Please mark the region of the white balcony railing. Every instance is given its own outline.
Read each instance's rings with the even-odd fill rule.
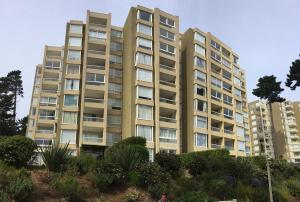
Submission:
[[[172,123],[176,123],[176,119],[174,118],[172,118],[160,116],[160,121]]]
[[[104,118],[100,117],[85,116],[83,118],[84,121],[93,122],[103,122],[104,120]]]
[[[172,99],[162,98],[161,96],[160,101],[161,102],[162,102],[170,104],[176,104],[176,101]]]
[[[83,142],[94,143],[99,143],[103,142],[103,138],[96,136],[92,136],[87,134],[83,134]]]
[[[85,98],[85,100],[84,98],[85,102],[94,103],[104,103],[104,99],[96,98]]]

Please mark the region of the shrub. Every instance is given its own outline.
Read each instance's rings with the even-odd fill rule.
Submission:
[[[114,145],[108,149],[105,153],[105,159],[110,162],[117,164],[127,173],[135,168],[139,165],[144,163],[148,161],[149,157],[149,155],[148,151],[146,147],[140,145],[136,145],[126,144],[120,143],[122,144],[118,144]]]
[[[295,197],[299,199],[300,197],[300,181],[296,181],[296,180],[289,179],[288,181],[287,179],[286,185],[290,194]]]
[[[82,189],[78,182],[74,177],[69,176],[65,178],[62,178],[55,183],[55,187],[63,196],[67,198],[68,201],[79,201],[81,198],[82,193]]]
[[[33,190],[33,184],[30,178],[24,175],[20,174],[21,175],[17,175],[11,178],[9,183],[6,188],[7,193],[11,196],[12,199],[19,200],[24,200],[28,198],[32,192]]]
[[[173,154],[159,153],[155,155],[155,160],[164,171],[168,172],[173,176],[178,176],[181,166],[181,162],[178,156]]]
[[[68,166],[68,170],[75,173],[75,174],[84,175],[88,173],[88,172],[92,170],[92,169],[95,165],[97,160],[93,156],[86,154],[81,154],[80,156],[72,157],[69,159]]]
[[[42,158],[45,164],[45,165],[49,171],[58,172],[65,170],[67,163],[71,155],[70,151],[68,149],[68,145],[67,143],[64,147],[60,147],[59,145],[52,146],[42,150]]]
[[[7,164],[19,167],[25,166],[26,164],[30,159],[34,152],[34,151],[37,147],[36,143],[32,140],[29,138],[22,136],[17,135],[17,136],[6,137],[0,139],[0,160],[1,160],[7,163]]]
[[[127,193],[124,199],[124,202],[134,202],[138,201],[140,196],[139,192],[135,191],[130,191],[132,192]]]
[[[212,202],[216,201],[216,200],[210,197],[205,193],[200,191],[189,191],[187,192],[183,192],[181,196],[175,199],[174,202],[190,201],[205,202]]]
[[[145,147],[146,145],[146,139],[143,137],[136,136],[134,137],[130,137],[125,139],[120,142],[122,144],[127,144],[136,145],[140,145]]]

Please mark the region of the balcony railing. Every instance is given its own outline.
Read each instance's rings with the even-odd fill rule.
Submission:
[[[162,98],[161,96],[160,101],[161,102],[162,102],[170,104],[176,104],[176,101],[172,99]]]
[[[39,119],[44,120],[55,120],[55,116],[39,116]]]
[[[173,82],[166,81],[162,80],[160,80],[160,84],[165,85],[172,87],[173,87],[177,86],[175,85],[175,81]]]
[[[97,41],[104,42],[106,41],[106,38],[102,38],[90,36],[89,35],[88,39],[93,41]]]
[[[51,70],[60,70],[61,68],[62,67],[57,67],[49,66],[45,66],[46,69]]]
[[[171,71],[175,71],[175,68],[174,67],[162,64],[160,64],[160,67],[164,69],[170,70]]]
[[[100,117],[85,116],[83,118],[84,121],[93,122],[103,122],[104,120],[104,118]]]
[[[104,70],[105,68],[105,66],[103,65],[87,65],[88,68],[97,69]]]
[[[55,132],[53,130],[43,129],[40,129],[36,130],[36,133],[45,134],[52,134]]]
[[[44,93],[50,93],[55,94],[59,91],[58,90],[44,89],[42,89],[41,92]]]
[[[174,118],[172,118],[160,116],[160,121],[172,123],[176,123],[176,119]]]
[[[95,136],[91,136],[89,135],[83,134],[83,142],[95,143],[99,143],[103,142],[103,138]]]
[[[97,23],[89,23],[89,26],[93,26],[98,27],[105,28],[108,26],[103,24]]]
[[[104,99],[94,98],[85,98],[85,100],[84,98],[85,102],[94,103],[104,103]]]
[[[52,81],[56,82],[59,81],[59,78],[43,78],[44,81]]]
[[[229,150],[230,151],[234,150],[234,146],[225,145],[225,149]]]
[[[41,101],[40,104],[40,106],[55,106],[57,104],[55,100],[55,102],[45,102]]]
[[[224,128],[224,132],[227,134],[233,134],[233,130],[225,129]]]
[[[213,131],[220,132],[221,130],[221,128],[212,126],[211,129]]]
[[[218,149],[222,148],[222,145],[218,144],[211,144],[211,148]]]
[[[105,51],[93,50],[89,49],[91,50],[88,50],[88,53],[93,54],[107,55],[106,54],[106,52]]]
[[[211,114],[218,116],[221,116],[222,114],[220,112],[216,111],[211,111]]]
[[[105,85],[105,82],[99,81],[88,81],[87,79],[86,84],[89,85],[97,85],[98,86]]]

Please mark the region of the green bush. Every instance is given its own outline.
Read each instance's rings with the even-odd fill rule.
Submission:
[[[300,199],[300,181],[298,180],[297,180],[290,179],[286,181],[286,185],[290,194],[295,197],[299,199]]]
[[[128,193],[127,193],[124,199],[124,202],[135,202],[139,200],[140,194],[136,191],[132,191]]]
[[[17,135],[17,136],[6,137],[0,139],[0,160],[1,160],[7,163],[7,164],[19,167],[25,166],[32,156],[34,152],[35,149],[37,149],[37,146],[35,142],[29,138],[22,136]]]
[[[91,176],[91,178],[93,182],[98,189],[102,191],[107,189],[108,188],[113,185],[119,185],[123,183],[124,183],[125,175],[123,170],[119,165],[115,164],[112,163],[105,160],[102,160],[97,163],[97,164],[94,171],[94,176]]]
[[[120,143],[122,144],[116,144],[106,150],[105,154],[105,158],[106,160],[115,164],[118,164],[124,171],[128,173],[129,171],[146,162],[149,160],[149,153],[146,147],[140,145],[126,144]]]
[[[85,175],[86,174],[93,169],[97,161],[98,160],[94,157],[90,155],[86,154],[81,154],[80,156],[72,157],[70,157],[68,164],[68,170],[69,170],[77,175],[77,174],[81,175]]]
[[[68,201],[80,201],[82,197],[82,192],[83,194],[82,188],[78,182],[74,177],[69,176],[65,178],[62,178],[55,183],[55,187],[63,196],[67,198]]]
[[[179,173],[181,166],[181,162],[178,156],[174,154],[159,153],[155,155],[155,162],[157,162],[161,168],[165,171],[170,173],[171,175],[175,177],[179,175]]]
[[[120,142],[120,143],[124,144],[139,145],[144,146],[145,148],[146,144],[146,139],[143,137],[136,136],[134,137],[130,137],[125,139]]]
[[[6,191],[12,199],[19,201],[21,201],[27,199],[31,194],[33,190],[33,184],[30,178],[29,177],[24,175],[25,174],[19,174],[21,175],[17,175],[11,178],[10,179],[9,183],[6,188]]]
[[[203,202],[213,202],[217,200],[210,197],[205,193],[200,191],[189,191],[187,192],[183,192],[181,196],[176,198],[174,201],[175,202],[180,202],[185,201],[190,202],[188,201]]]
[[[64,171],[65,170],[70,157],[71,157],[71,154],[69,150],[68,149],[68,145],[70,144],[67,144],[63,147],[58,146],[60,145],[53,145],[43,150],[42,151],[42,158],[45,164],[45,165],[49,171],[58,172]]]

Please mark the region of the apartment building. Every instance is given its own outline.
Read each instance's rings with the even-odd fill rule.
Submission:
[[[75,156],[82,151],[102,155],[106,147],[125,138],[132,136],[145,136],[151,159],[156,152],[177,153],[222,148],[228,148],[233,156],[241,156],[250,155],[251,151],[248,122],[245,74],[238,64],[238,55],[229,47],[223,43],[210,33],[205,33],[198,29],[189,29],[183,34],[179,34],[179,17],[170,14],[156,8],[151,9],[141,6],[131,7],[123,28],[111,25],[111,14],[98,13],[87,11],[86,22],[75,20],[68,22],[66,28],[65,43],[63,47],[54,47],[46,46],[43,64],[37,66],[36,80],[33,92],[27,136],[35,139],[39,146],[46,146],[52,143],[62,145],[68,143]]]
[[[229,150],[231,155],[238,156],[245,156],[251,154],[251,143],[249,131],[245,73],[240,67],[238,63],[238,56],[233,50],[210,33],[206,33],[196,28],[192,29],[188,29],[182,36],[181,50],[182,54],[182,69],[183,115],[183,151],[187,152],[204,150],[225,148]]]
[[[250,125],[252,136],[252,143],[253,149],[252,147],[253,154],[254,156],[258,156],[266,154],[269,158],[273,158],[275,157],[273,141],[273,124],[270,106],[266,101],[260,100],[256,100],[258,101],[250,102],[249,105],[249,115]]]
[[[271,107],[264,101],[255,101],[250,103],[249,104],[249,116],[253,141],[253,151],[254,155],[261,155],[265,153],[265,144],[263,138],[263,134],[265,134],[267,155],[271,158],[283,158],[288,160],[289,162],[298,163],[300,162],[300,101],[295,102],[287,101],[281,103],[272,103]]]

